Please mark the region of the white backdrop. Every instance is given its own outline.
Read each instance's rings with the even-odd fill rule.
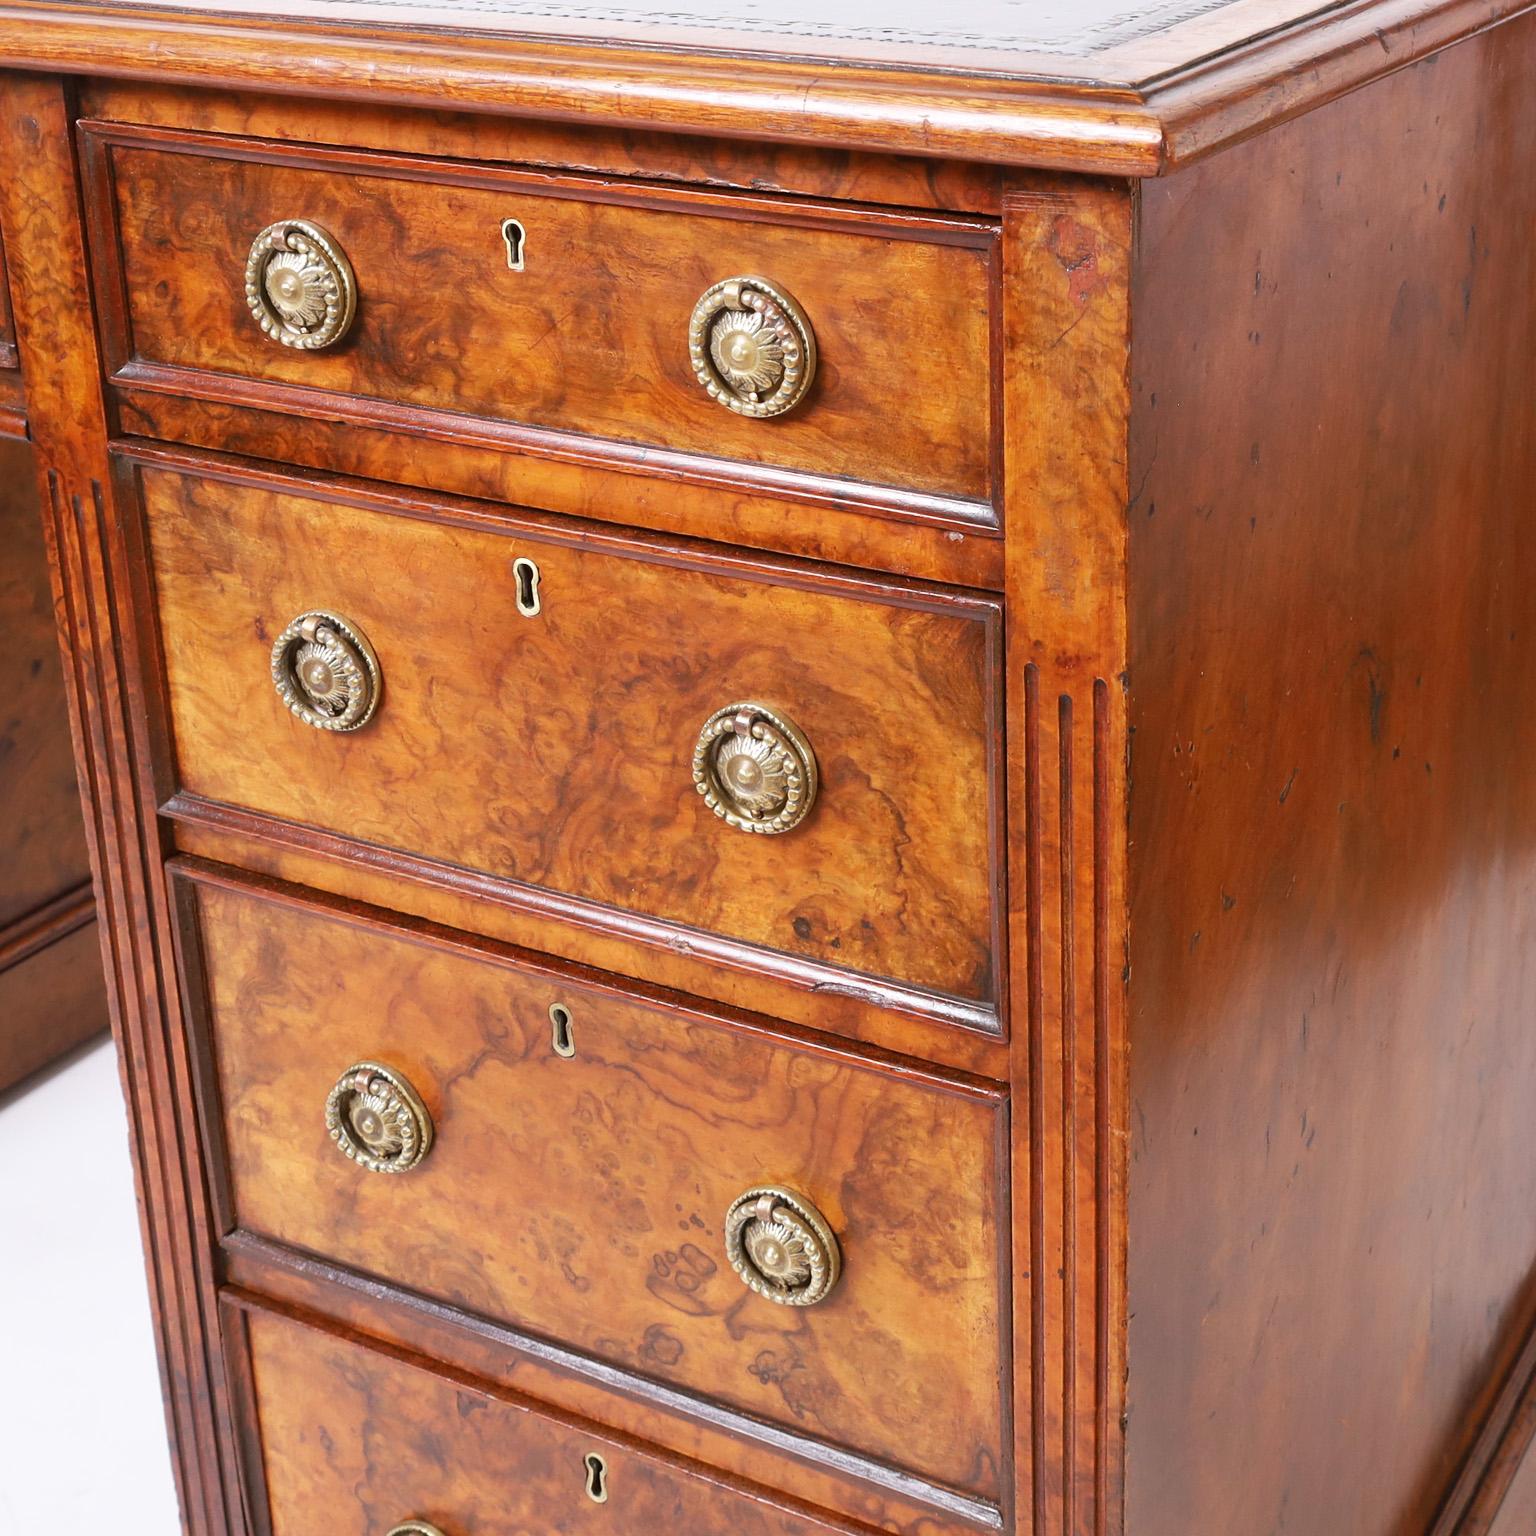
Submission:
[[[128,1151],[127,1127],[112,1045],[104,1043],[31,1090],[0,1101],[0,1529],[76,1536],[109,1531],[116,1536],[176,1536],[180,1529],[172,1483]]]

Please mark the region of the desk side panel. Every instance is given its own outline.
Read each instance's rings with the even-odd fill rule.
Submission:
[[[1142,192],[1134,286],[1130,664],[1132,750],[1130,1311],[1127,1530],[1132,1536],[1298,1531],[1313,1536],[1423,1536],[1529,1326],[1536,1257],[1536,1167],[1530,1106],[1536,1095],[1536,718],[1528,706],[1536,648],[1536,433],[1536,298],[1528,232],[1536,225],[1536,21],[1489,33]]]

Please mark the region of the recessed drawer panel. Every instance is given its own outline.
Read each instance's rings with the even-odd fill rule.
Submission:
[[[613,454],[602,442],[872,485],[968,504],[915,509],[994,525],[989,331],[995,228],[985,220],[931,218],[668,190],[411,159],[98,128],[92,141],[109,174],[111,228],[126,315],[123,362],[137,382],[294,411],[352,418],[448,438],[506,427],[520,448],[592,454],[619,467],[650,472],[645,453]],[[665,473],[689,473],[687,463],[668,459]],[[231,391],[230,379],[263,387]]]
[[[648,932],[651,942],[688,947],[697,933],[723,936],[730,963],[857,993],[981,1029],[997,1029],[998,605],[989,599],[660,542],[405,497],[143,468],[142,479],[180,785],[194,795],[435,861],[431,879],[465,869],[560,902],[586,924]]]
[[[830,1536],[844,1529],[727,1483],[700,1467],[657,1457],[575,1421],[548,1415],[524,1399],[491,1390],[420,1360],[357,1342],[304,1322],[249,1305],[224,1311],[230,1329],[245,1341],[262,1463],[258,1478],[273,1536],[533,1536],[660,1536]]]
[[[908,1066],[897,1070],[788,1032],[728,1020],[438,930],[398,929],[370,909],[337,908],[285,886],[256,893],[210,869],[193,885],[235,1226],[481,1315],[987,1501],[1000,1498],[1003,1423],[1007,1116],[1003,1089]]]

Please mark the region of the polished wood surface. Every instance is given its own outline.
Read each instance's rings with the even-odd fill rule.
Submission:
[[[62,709],[65,693],[54,627],[42,526],[30,451],[24,444],[0,441],[0,648],[0,802],[7,810],[0,822],[0,933],[60,896],[89,886],[90,872],[67,723]]]
[[[225,1367],[215,1318],[214,1237],[184,1038],[169,1022],[182,1017],[168,905],[147,768],[141,685],[146,674],[136,634],[113,599],[142,579],[123,542],[130,520],[117,515],[111,503],[101,363],[94,330],[68,100],[60,80],[0,73],[0,212],[20,352],[29,359],[28,398],[68,701],[82,781],[88,786],[86,828],[95,876],[111,1013],[133,1131],[130,1139],[177,1490],[190,1536],[243,1534],[244,1520],[225,1390]]]
[[[821,964],[830,985],[858,991],[861,975],[906,984],[917,1007],[995,1033],[1000,982],[995,967],[998,605],[986,599],[631,538],[411,499],[145,466],[140,473],[180,790],[583,901],[594,926],[620,908],[688,930],[718,933],[762,950]],[[808,735],[820,765],[821,791],[808,820],[784,836],[751,836],[714,817],[694,787],[690,764],[699,729],[719,707],[754,698],[780,708]],[[287,623],[320,602],[357,624],[381,657],[385,697],[375,721],[350,737],[319,732],[295,720],[273,690],[269,648]],[[518,613],[512,565],[521,556],[538,561],[543,611],[534,619]]]
[[[0,56],[25,71],[0,80],[0,212],[33,411],[71,710],[89,799],[186,1524],[193,1536],[264,1536],[339,1482],[325,1449],[368,1437],[374,1360],[465,1390],[485,1407],[401,1421],[441,1490],[505,1484],[509,1455],[459,1427],[505,1407],[608,1438],[670,1474],[671,1523],[707,1531],[741,1499],[812,1528],[918,1536],[1480,1536],[1516,1493],[1536,1298],[1525,866],[1530,436],[1533,25],[1504,0],[1371,0],[1299,13],[1277,0],[1214,5],[1094,51],[1092,78],[974,51],[889,67],[900,38],[856,36],[836,64],[708,32],[592,42],[596,16],[460,33],[402,6],[398,23],[28,0],[0,7]],[[585,278],[635,274],[638,231],[666,226],[801,254],[832,328],[867,364],[774,428],[699,402],[656,314],[578,307]],[[236,273],[214,283],[267,188],[293,184],[406,273],[336,357],[247,362]],[[846,1287],[820,1310],[770,1319],[660,1240],[668,1202],[695,1216],[706,1258],[739,1162],[768,1163],[771,1142],[849,1236]],[[759,691],[808,729],[823,769],[823,801],[795,834],[750,839],[707,816],[686,770],[704,716]],[[564,240],[557,326],[498,364],[457,303],[500,318],[469,256],[482,210],[513,193],[621,235],[619,254]],[[363,1032],[386,1041],[428,1092],[444,1138],[418,1176],[372,1183],[325,1144],[317,1100]],[[353,739],[309,732],[276,703],[267,656],[279,627],[318,602],[344,609],[382,653],[384,710]],[[330,1341],[345,1390],[285,1396],[261,1364],[268,1324]],[[541,1008],[555,983],[592,1009],[601,1058],[550,1059]],[[512,559],[542,565],[544,614],[514,614]],[[625,399],[614,357],[569,343],[585,325],[636,361]],[[705,255],[693,235],[667,237],[664,285]],[[545,1482],[520,1524],[557,1530],[567,1511]],[[628,1201],[647,1229],[625,1247],[602,1218]],[[345,1463],[344,1488],[390,1475],[379,1454]],[[844,386],[860,408],[814,427]]]
[[[891,36],[882,11],[837,42],[836,23],[820,17],[821,48],[790,32],[775,57],[772,17],[721,29],[651,12],[636,38],[615,44],[612,14],[544,11],[547,36],[530,36],[531,14],[517,15],[513,31],[478,26],[470,34],[423,26],[415,5],[391,6],[386,21],[355,22],[324,2],[295,17],[198,0],[158,7],[74,0],[16,0],[0,8],[0,54],[21,68],[331,96],[348,102],[513,113],[538,119],[916,155],[1117,176],[1156,175],[1321,105],[1523,11],[1529,0],[1371,0],[1355,5],[1298,6],[1295,0],[1230,0],[1171,14],[1130,6],[1118,16],[1125,45],[1085,51],[1031,51],[1019,38],[989,52],[984,34],[950,49],[931,35],[937,13],[924,7],[925,38]],[[1069,18],[1078,12],[1061,6],[998,6],[983,0],[984,9],[1029,33],[1031,14]],[[1090,26],[1101,42],[1116,30]]]
[[[170,86],[157,81],[80,81],[78,111],[84,120],[228,135],[299,144],[345,146],[382,152],[628,177],[690,186],[783,193],[862,204],[997,216],[1009,175],[1001,167],[926,157],[847,153],[813,146],[749,142],[703,136],[567,125],[527,118],[464,112],[406,112],[379,104]]]
[[[820,1520],[784,1501],[722,1479],[703,1467],[660,1457],[573,1419],[545,1414],[525,1399],[494,1391],[423,1361],[376,1349],[263,1309],[249,1309],[230,1330],[247,1350],[266,1490],[252,1522],[256,1536],[332,1536],[341,1521],[381,1533],[407,1519],[426,1520],[457,1536],[521,1527],[572,1536],[621,1530],[689,1532],[691,1536],[820,1536],[854,1528]],[[589,1455],[603,1460],[602,1503],[589,1498]]]
[[[482,1315],[507,1320],[625,1367],[996,1502],[1007,1469],[1000,1434],[1003,1377],[1000,1253],[1006,1108],[1001,1089],[873,1065],[827,1048],[727,1026],[699,1013],[498,956],[463,940],[436,942],[289,894],[271,897],[206,883],[197,890],[197,928],[237,1226]],[[725,1259],[722,1218],[736,1195],[767,1181],[810,1198],[838,1235],[847,1266],[834,1294],[810,1309],[777,1306],[748,1292]],[[333,1083],[356,1060],[378,1060],[403,1073],[428,1105],[436,1138],[423,1164],[403,1176],[371,1175],[343,1157],[327,1137],[322,1110]],[[555,1054],[549,1009],[568,1009],[574,1056]]]
[[[1523,705],[1536,652],[1532,434],[1521,402],[1536,385],[1536,291],[1527,279],[1536,190],[1525,170],[1536,147],[1536,25],[1522,21],[1144,193],[1139,230],[1130,529],[1132,1130],[1127,1528],[1137,1536],[1285,1528],[1341,1536],[1414,1536],[1426,1530],[1531,1314],[1536,1225],[1530,1106],[1536,1093],[1536,1000],[1533,731]]]
[[[91,875],[80,808],[31,451],[24,443],[0,440],[0,805],[5,809],[0,821],[0,1094],[108,1027],[106,995],[96,948]]]
[[[812,205],[619,186],[610,181],[252,143],[116,128],[92,135],[117,201],[101,264],[120,248],[125,301],[124,378],[136,381],[175,369],[160,385],[191,395],[228,388],[232,377],[260,382],[239,399],[317,416],[357,398],[395,407],[373,412],[373,421],[451,431],[441,413],[665,448],[672,457],[720,458],[877,483],[946,499],[913,507],[963,519],[992,520],[989,371],[990,224],[827,209]],[[734,276],[760,276],[793,296],[815,329],[819,362],[809,395],[789,414],[769,420],[745,419],[714,402],[695,378],[687,350],[690,313],[708,287]],[[359,295],[357,320],[346,339],[321,353],[282,347],[263,334],[247,309],[243,272],[253,238],[282,217],[317,223],[350,256]],[[510,271],[502,224],[513,217],[524,227],[523,270]],[[899,435],[879,430],[893,409],[903,416]]]

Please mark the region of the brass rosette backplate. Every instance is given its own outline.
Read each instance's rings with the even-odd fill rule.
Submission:
[[[742,276],[717,282],[702,295],[693,309],[688,332],[690,359],[699,382],[715,401],[740,415],[769,419],[789,412],[802,401],[816,376],[817,346],[810,320],[791,295],[762,278]]]

